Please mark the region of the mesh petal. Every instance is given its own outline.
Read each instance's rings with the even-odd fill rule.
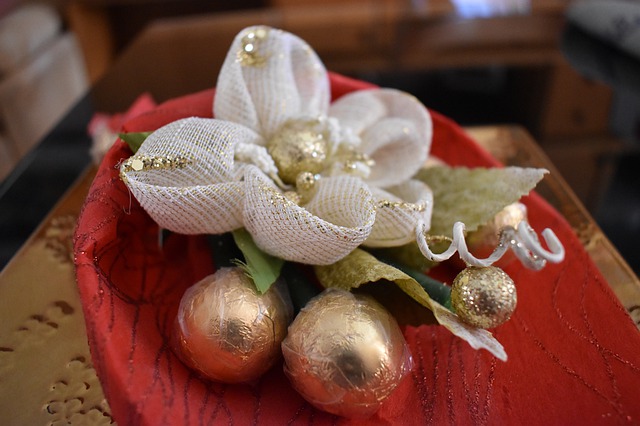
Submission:
[[[265,27],[250,27],[241,32],[234,40],[220,72],[214,104],[214,114],[218,118],[242,124],[256,131],[267,139],[286,121],[295,116],[319,116],[327,113],[330,96],[328,76],[323,64],[306,42],[294,35],[283,31]],[[251,46],[254,61],[243,60],[242,56],[247,45],[247,37],[253,34],[255,41]],[[256,37],[255,34],[264,34],[264,37]]]
[[[345,256],[363,242],[370,233],[375,217],[371,194],[367,187],[358,179],[348,177],[332,178],[324,178],[317,183],[318,188],[313,200],[305,207],[301,207],[285,198],[267,177],[253,168],[245,177],[247,188],[244,211],[244,224],[259,247],[269,253],[290,261],[311,264],[331,264]]]
[[[258,135],[243,126],[214,119],[186,118],[169,124],[157,130],[148,137],[137,152],[121,166],[121,176],[135,197],[154,220],[162,227],[178,233],[191,234],[209,233],[214,234],[226,232],[242,226],[241,217],[244,195],[244,183],[238,180],[246,166],[234,164],[234,148],[238,142],[253,143],[260,139]],[[140,166],[133,168],[136,160]]]
[[[427,159],[432,139],[432,123],[428,111],[416,98],[401,91],[390,89],[369,90],[354,92],[341,98],[331,107],[330,114],[340,120],[342,126],[350,126],[362,139],[361,151],[369,155],[376,163],[368,180],[370,184],[381,187],[385,187],[398,184],[412,177],[420,168]]]
[[[182,187],[163,187],[136,183],[130,186],[132,193],[155,222],[162,228],[183,234],[220,234],[242,227],[241,217],[244,186],[242,182],[218,183],[217,184]]]
[[[366,129],[387,115],[387,109],[383,102],[375,95],[376,89],[358,92],[345,95],[332,104],[329,109],[329,116],[336,118],[342,126],[350,128],[355,134],[359,135]]]
[[[363,245],[371,247],[392,247],[407,244],[415,238],[415,226],[421,219],[429,228],[433,203],[433,194],[428,186],[418,180],[409,180],[403,184],[383,190],[378,188],[371,188],[377,208],[375,225],[370,235]]]

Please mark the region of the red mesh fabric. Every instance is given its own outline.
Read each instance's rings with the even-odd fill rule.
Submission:
[[[640,334],[562,217],[535,194],[525,199],[534,229],[552,228],[566,247],[567,259],[560,265],[550,265],[540,272],[529,271],[514,262],[506,270],[517,284],[519,305],[512,319],[494,332],[510,356],[505,364],[483,351],[476,351],[438,325],[404,330],[415,361],[413,370],[368,424],[615,424],[640,422],[637,388],[640,380]],[[206,382],[185,367],[169,349],[169,333],[181,296],[186,288],[213,271],[207,244],[202,237],[169,236],[162,249],[158,249],[157,228],[120,181],[116,165],[131,154],[125,144],[117,141],[101,165],[81,213],[75,240],[78,285],[83,303],[92,358],[117,423],[123,425],[230,424],[356,424],[313,409],[290,387],[280,363],[253,385],[228,385]],[[491,166],[496,162],[477,146],[451,121],[433,112],[434,128],[433,153],[454,165]],[[194,116],[211,117],[213,89],[165,103],[125,123],[124,131],[150,131],[181,117]],[[332,97],[373,86],[332,74]]]

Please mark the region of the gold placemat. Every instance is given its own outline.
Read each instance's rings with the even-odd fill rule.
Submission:
[[[77,216],[96,170],[88,169],[59,202],[34,234],[0,274],[0,398],[0,417],[2,425],[60,425],[64,424],[91,425],[111,424],[113,420],[91,361],[80,300],[75,282],[72,246],[72,238]]]

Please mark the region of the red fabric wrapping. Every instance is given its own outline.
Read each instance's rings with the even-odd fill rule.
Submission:
[[[640,422],[637,388],[640,381],[640,334],[562,217],[535,194],[525,199],[534,229],[552,228],[566,247],[567,260],[534,273],[514,262],[506,269],[516,282],[520,300],[513,318],[494,332],[509,354],[509,361],[503,364],[484,351],[476,351],[440,326],[423,326],[404,330],[415,361],[413,371],[367,424],[615,424]],[[82,211],[75,240],[77,279],[82,299],[93,360],[116,421],[121,425],[231,424],[357,424],[319,411],[307,404],[288,384],[280,362],[258,382],[250,385],[228,385],[205,382],[185,367],[170,350],[168,335],[182,292],[213,269],[204,238],[170,235],[162,249],[158,249],[157,228],[121,183],[116,165],[131,154],[122,142],[116,143],[102,163]],[[495,161],[473,143],[454,122],[434,113],[434,140],[432,152],[452,164],[474,166],[495,165]],[[187,115],[211,117],[213,90],[169,101],[125,124],[124,131],[148,131]],[[332,93],[334,98],[352,90],[370,88],[368,84],[332,74]]]
[[[88,125],[88,131],[91,136],[94,136],[101,126],[104,125],[112,132],[117,132],[121,131],[123,124],[131,118],[139,115],[155,108],[156,104],[151,95],[147,93],[143,93],[134,101],[126,112],[112,115],[98,112],[93,116]]]

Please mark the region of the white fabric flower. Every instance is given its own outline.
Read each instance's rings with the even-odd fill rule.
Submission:
[[[332,264],[360,245],[383,247],[402,245],[414,240],[416,225],[421,221],[429,225],[432,207],[432,193],[425,184],[411,178],[427,159],[432,137],[432,123],[426,108],[410,95],[389,88],[359,91],[344,96],[331,105],[328,74],[317,55],[304,41],[292,34],[267,27],[250,27],[241,32],[234,41],[220,73],[214,104],[214,119],[190,118],[179,120],[157,130],[147,138],[137,153],[121,166],[121,176],[141,205],[161,227],[184,234],[219,234],[245,226],[261,249],[283,259],[311,264]]]

